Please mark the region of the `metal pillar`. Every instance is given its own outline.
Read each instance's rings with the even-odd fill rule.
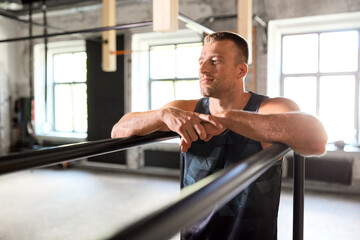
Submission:
[[[304,191],[305,169],[305,158],[302,156],[295,153],[294,152],[293,171],[294,169],[293,176],[294,185],[293,200],[293,240],[303,240],[304,226]]]

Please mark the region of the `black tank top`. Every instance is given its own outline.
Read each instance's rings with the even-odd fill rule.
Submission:
[[[185,240],[233,240],[237,239],[248,240],[272,240],[277,239],[277,217],[280,194],[281,180],[281,162],[272,167],[253,183],[220,209],[215,209],[204,219],[182,232],[182,239]],[[213,137],[210,141],[206,142],[200,140],[193,142],[190,149],[186,153],[182,153],[181,186],[185,187],[194,183],[204,178],[221,169],[223,169],[252,155],[262,150],[262,147],[260,143],[228,130],[221,134]],[[262,102],[266,97],[251,92],[251,97],[243,111],[257,112]],[[209,98],[203,98],[198,101],[194,112],[209,114]]]

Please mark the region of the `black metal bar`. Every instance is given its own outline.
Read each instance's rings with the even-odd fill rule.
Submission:
[[[59,33],[48,34],[47,36],[48,38],[53,37],[82,33],[99,32],[111,30],[120,30],[133,28],[150,26],[152,25],[152,21],[147,21],[149,22],[144,22],[125,24],[108,27],[102,27],[86,29],[73,31],[67,31]],[[12,42],[26,40],[42,38],[46,37],[43,35],[33,35],[35,36],[27,37],[23,37],[6,39],[0,40],[0,43],[8,42]]]
[[[9,173],[32,168],[41,167],[57,164],[66,161],[72,161],[87,157],[96,156],[118,151],[137,146],[159,141],[163,141],[179,136],[173,132],[156,132],[145,136],[137,136],[125,138],[109,139],[87,142],[65,145],[46,149],[30,151],[22,153],[11,154],[0,157],[0,174]]]
[[[293,168],[294,169],[293,176],[294,185],[293,194],[293,240],[303,240],[304,230],[304,192],[305,170],[305,158],[302,156],[294,153]]]
[[[47,115],[48,109],[48,37],[46,25],[47,25],[47,11],[46,0],[43,0],[42,4],[43,20],[44,25],[43,29],[44,39],[44,95],[45,115],[45,122],[49,121],[48,120],[48,113]]]
[[[275,144],[237,164],[229,169],[220,171],[182,190],[179,198],[167,206],[131,225],[122,230],[110,239],[113,240],[136,240],[149,239],[164,240],[170,238],[182,229],[187,227],[199,220],[209,213],[215,207],[221,207],[244,189],[260,176],[274,164],[286,153],[290,150],[286,145],[280,144]]]
[[[209,34],[214,33],[214,31],[204,26],[188,17],[184,15],[179,13],[178,15],[178,19],[185,23],[192,25],[193,27],[198,29],[203,32]]]
[[[29,85],[30,95],[29,93],[30,99],[33,99],[34,94],[33,87],[33,41],[31,38],[29,41]],[[33,34],[32,14],[32,4],[29,4],[29,36],[32,36]]]

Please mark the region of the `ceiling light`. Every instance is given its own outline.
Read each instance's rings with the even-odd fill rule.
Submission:
[[[14,11],[23,9],[23,5],[21,1],[22,0],[0,0],[0,8],[2,8],[6,10],[10,10]]]

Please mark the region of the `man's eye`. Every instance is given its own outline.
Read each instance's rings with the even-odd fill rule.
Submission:
[[[218,60],[216,59],[212,59],[212,63],[214,64],[218,63]]]

